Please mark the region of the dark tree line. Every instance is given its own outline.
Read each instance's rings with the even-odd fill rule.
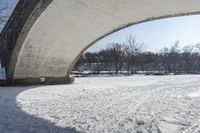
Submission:
[[[98,52],[87,52],[81,56],[74,69],[74,70],[85,71],[92,71],[98,74],[102,71],[115,71],[115,74],[117,74],[121,71],[126,72],[126,74],[133,74],[138,73],[138,71],[146,72],[171,73],[196,73],[200,72],[200,44],[192,45],[188,45],[181,48],[178,46],[179,42],[178,41],[170,47],[165,47],[158,52],[148,52],[144,51],[145,47],[144,43],[137,43],[133,37],[129,36],[126,43],[122,44],[118,43],[114,43],[108,44],[107,48]]]

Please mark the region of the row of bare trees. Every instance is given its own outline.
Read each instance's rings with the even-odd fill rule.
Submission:
[[[178,46],[179,42],[178,41],[170,47],[166,47],[162,49],[158,52],[149,52],[145,51],[145,47],[144,43],[137,43],[133,36],[129,36],[127,40],[124,44],[114,43],[108,44],[107,48],[98,52],[88,52],[83,55],[82,56],[77,63],[75,68],[77,71],[80,67],[82,70],[95,71],[96,73],[100,73],[100,71],[115,71],[115,74],[117,74],[121,71],[126,71],[126,74],[133,74],[139,71],[156,71],[164,73],[183,73],[200,72],[200,44],[192,45],[188,45],[181,48]]]
[[[112,43],[108,44],[106,49],[96,53],[92,53],[88,52],[86,53],[80,58],[75,67],[76,69],[80,66],[85,66],[86,69],[96,71],[97,74],[98,72],[99,74],[100,70],[105,71],[109,71],[114,70],[116,75],[117,73],[123,69],[126,69],[128,74],[132,74],[136,72],[135,67],[136,63],[138,63],[139,59],[138,57],[145,47],[143,43],[136,43],[135,39],[132,35],[127,38],[127,42],[123,44],[117,43]]]
[[[135,38],[133,36],[129,36],[126,43],[123,44],[115,43],[108,44],[108,45],[107,49],[109,53],[109,57],[111,58],[111,62],[113,62],[115,69],[116,74],[118,74],[118,71],[121,70],[125,65],[128,74],[132,74],[136,72],[135,71],[134,67],[139,60],[138,55],[143,51],[145,47],[143,43],[136,43]]]
[[[178,43],[177,41],[171,48],[163,48],[160,53],[161,59],[162,59],[162,63],[165,69],[165,71],[169,72],[169,73],[173,72],[174,73],[180,73],[187,72],[185,73],[194,72],[200,71],[200,44],[192,45],[187,45],[182,48],[179,48]]]

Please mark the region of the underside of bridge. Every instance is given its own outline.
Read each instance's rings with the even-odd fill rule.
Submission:
[[[0,36],[0,55],[2,66],[6,68],[7,80],[9,84],[39,84],[42,82],[49,84],[68,83],[72,80],[69,77],[71,71],[74,65],[82,53],[90,46],[102,38],[114,32],[135,24],[163,18],[187,15],[194,15],[200,13],[200,0],[121,0],[19,0],[18,4]]]

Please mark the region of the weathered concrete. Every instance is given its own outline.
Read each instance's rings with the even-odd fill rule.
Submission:
[[[32,82],[36,83],[40,82],[40,78],[53,79],[48,81],[54,83],[68,77],[75,63],[83,51],[100,39],[116,31],[129,26],[135,24],[147,21],[169,17],[198,14],[200,13],[200,1],[194,0],[169,0],[167,1],[159,0],[82,0],[21,0],[18,5],[2,33],[0,37],[1,47],[4,51],[1,51],[2,66],[6,67],[7,78],[10,83],[18,83],[19,81],[22,83],[28,80],[28,83]]]
[[[2,66],[6,68],[7,78],[7,83],[12,84],[19,83],[19,79],[14,79],[13,76],[15,70],[15,66],[17,61],[17,58],[24,40],[35,22],[41,14],[52,1],[53,0],[33,0],[35,1],[29,0],[20,0],[17,5],[15,10],[1,33],[0,38],[0,61],[1,59]],[[35,83],[35,80],[31,81],[31,82]],[[24,77],[22,81],[24,81]],[[26,79],[26,81],[30,81],[28,80]]]

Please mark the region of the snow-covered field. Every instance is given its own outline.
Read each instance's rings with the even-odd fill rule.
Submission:
[[[184,75],[180,76],[141,76],[119,77],[77,78],[73,84],[69,85],[40,86],[22,87],[0,87],[0,133],[83,133],[81,132],[90,133],[200,133],[200,76],[196,75]]]

